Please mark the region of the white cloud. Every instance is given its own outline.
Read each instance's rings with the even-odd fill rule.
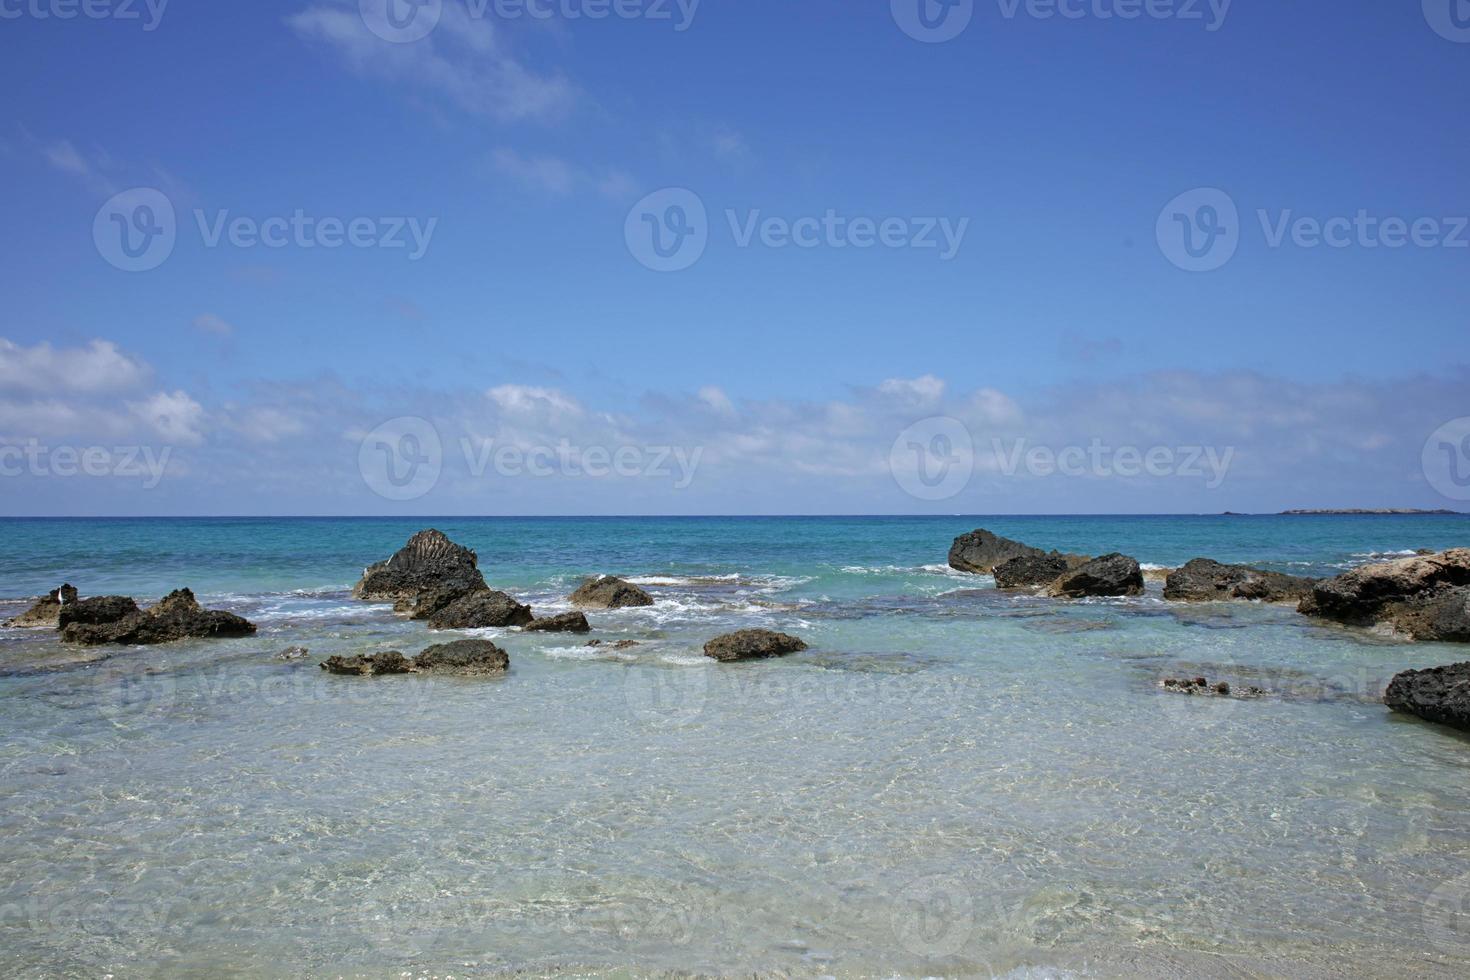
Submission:
[[[203,441],[204,435],[202,430],[205,419],[204,408],[185,392],[179,390],[171,393],[159,392],[139,402],[130,402],[128,406],[137,418],[147,426],[159,437],[169,443],[196,445]]]
[[[881,395],[898,403],[905,404],[920,408],[929,407],[939,404],[946,390],[946,383],[939,378],[927,374],[918,378],[910,379],[888,379],[880,383],[878,390]]]
[[[508,384],[495,387],[486,392],[487,396],[504,414],[512,416],[523,416],[549,413],[564,417],[574,417],[582,415],[582,408],[575,400],[555,389]]]
[[[47,341],[30,347],[24,347],[0,337],[0,391],[38,392],[52,394],[61,392],[92,393],[133,390],[147,383],[152,372],[142,361],[124,354],[111,341],[95,340],[81,348],[54,348]]]
[[[704,386],[697,393],[697,398],[718,415],[729,417],[734,417],[736,413],[734,406],[726,393],[720,388],[716,386]]]
[[[590,189],[610,199],[619,199],[629,196],[635,187],[631,178],[620,172],[614,171],[598,176],[561,158],[546,155],[528,156],[508,148],[499,148],[490,154],[490,164],[496,174],[508,178],[520,186],[555,196],[566,196]]]
[[[234,333],[235,327],[221,317],[212,313],[205,313],[196,317],[192,322],[193,327],[200,332],[220,337],[229,337]]]

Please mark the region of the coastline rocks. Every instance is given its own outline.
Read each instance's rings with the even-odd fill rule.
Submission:
[[[1418,639],[1470,639],[1470,631],[1465,631],[1464,588],[1470,585],[1470,549],[1460,548],[1436,554],[1409,557],[1362,566],[1317,584],[1298,606],[1300,613],[1352,625],[1371,625],[1378,622],[1389,622]]]
[[[1422,670],[1410,670],[1396,675],[1389,684],[1383,702],[1394,711],[1405,713],[1470,732],[1470,661]]]
[[[977,529],[954,539],[948,555],[948,565],[956,570],[978,574],[989,574],[998,565],[1015,558],[1045,556],[1045,551],[994,534],[984,529]]]
[[[650,606],[654,604],[653,598],[641,588],[613,576],[603,576],[586,580],[570,597],[570,603],[581,607],[611,609]]]
[[[6,622],[7,626],[21,628],[59,628],[59,613],[63,606],[76,603],[79,598],[78,590],[69,584],[65,584],[58,589],[37,601],[30,609]]]
[[[1062,555],[1054,553],[1049,555],[1028,555],[1007,560],[995,566],[993,572],[997,588],[1010,589],[1045,586],[1067,572],[1084,564],[1087,560],[1081,556]]]
[[[487,585],[466,589],[463,582],[448,585],[436,586],[423,590],[412,598],[399,600],[394,605],[394,613],[407,616],[410,620],[427,620],[459,600],[479,592],[489,591]]]
[[[1093,559],[1061,575],[1046,588],[1046,595],[1067,598],[1135,596],[1144,594],[1144,579],[1138,562],[1133,558],[1116,553]]]
[[[352,657],[332,656],[320,665],[321,669],[336,674],[362,676],[374,676],[411,673],[413,669],[413,663],[399,651],[389,651],[378,654]]]
[[[1167,692],[1182,694],[1189,696],[1253,698],[1262,697],[1265,693],[1261,688],[1249,686],[1233,691],[1229,683],[1223,681],[1211,683],[1206,677],[1183,678],[1167,677],[1160,682],[1161,689]]]
[[[473,592],[450,603],[428,617],[428,625],[433,630],[464,629],[492,627],[525,626],[534,621],[530,607],[520,603],[506,593],[487,590]]]
[[[93,598],[63,607],[58,619],[64,642],[85,645],[119,644],[140,645],[158,644],[189,638],[229,638],[253,635],[256,631],[255,625],[232,613],[202,609],[190,589],[180,589],[171,593],[146,611],[140,611],[132,599],[118,596]]]
[[[583,612],[568,612],[545,618],[535,619],[524,626],[523,630],[527,632],[556,632],[587,633],[592,630]]]
[[[718,661],[727,662],[774,657],[806,650],[807,644],[794,636],[769,630],[747,629],[712,639],[703,646],[705,655]]]
[[[418,655],[413,662],[414,668],[420,672],[463,675],[479,675],[505,672],[509,665],[509,654],[488,640],[467,639],[430,647]]]
[[[353,589],[354,598],[371,601],[395,602],[416,599],[420,593],[436,587],[456,588],[460,595],[488,588],[477,566],[477,557],[474,551],[456,544],[440,531],[428,528],[413,535],[405,546],[388,559],[370,566]]]
[[[1261,570],[1242,565],[1229,565],[1205,558],[1195,558],[1167,576],[1163,593],[1165,599],[1180,601],[1258,600],[1268,602],[1297,601],[1309,594],[1318,580]]]

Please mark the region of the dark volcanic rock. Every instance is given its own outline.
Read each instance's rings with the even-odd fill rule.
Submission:
[[[1297,608],[1304,614],[1355,625],[1368,625],[1382,621],[1389,621],[1419,639],[1465,639],[1456,624],[1463,619],[1461,587],[1470,586],[1470,549],[1462,548],[1425,556],[1416,556],[1362,566],[1317,584]]]
[[[188,638],[229,638],[253,635],[256,631],[255,625],[232,613],[202,609],[190,589],[181,589],[171,593],[146,611],[139,611],[131,599],[124,597],[104,597],[82,601],[62,608],[62,641],[84,645],[118,644],[143,645],[166,643]]]
[[[1143,594],[1145,586],[1141,569],[1136,559],[1116,553],[1112,553],[1092,560],[1058,577],[1047,589],[1047,595],[1066,598],[1124,596],[1135,596]]]
[[[506,652],[487,640],[467,639],[428,648],[416,657],[413,665],[422,672],[460,674],[470,675],[505,672],[509,665],[509,658]]]
[[[654,604],[654,600],[647,592],[635,585],[613,576],[604,576],[586,580],[569,598],[574,605],[592,608],[614,609],[618,608],[650,606]]]
[[[524,631],[558,632],[585,633],[590,632],[591,628],[584,614],[580,612],[569,612],[549,617],[535,620],[523,627]]]
[[[719,661],[727,662],[780,656],[807,649],[807,645],[801,640],[793,636],[769,630],[747,629],[713,639],[704,645],[705,655]]]
[[[413,620],[428,620],[459,600],[478,593],[489,591],[488,587],[482,584],[467,589],[462,581],[447,585],[435,586],[422,591],[412,598],[397,601],[394,606],[394,612],[406,615]]]
[[[413,671],[413,663],[399,651],[387,651],[377,654],[351,657],[333,656],[321,664],[321,669],[337,674],[367,676],[405,674]]]
[[[1421,670],[1410,670],[1399,674],[1391,680],[1384,697],[1384,703],[1392,709],[1470,732],[1470,662]]]
[[[1084,557],[1053,553],[1048,555],[1029,555],[1010,559],[994,567],[993,572],[997,588],[1004,589],[1035,587],[1047,585],[1068,571],[1079,567],[1088,560]]]
[[[1166,599],[1182,601],[1217,601],[1234,599],[1257,600],[1269,602],[1297,601],[1307,596],[1318,580],[1256,569],[1242,565],[1229,565],[1205,558],[1195,558],[1167,576],[1163,594]]]
[[[78,590],[69,584],[65,584],[57,590],[38,600],[30,609],[8,621],[5,625],[13,627],[28,628],[59,628],[59,612],[64,605],[73,604],[78,601]]]
[[[427,619],[429,627],[436,630],[518,626],[525,626],[533,621],[532,610],[504,592],[487,590],[474,592],[450,604]]]
[[[984,529],[977,529],[954,539],[948,555],[948,564],[957,570],[980,574],[990,573],[998,565],[1015,558],[1024,557],[1039,557],[1045,555],[1045,551],[994,534]]]
[[[477,565],[477,556],[472,550],[456,544],[438,530],[430,529],[416,533],[404,547],[387,560],[370,566],[353,590],[354,598],[372,601],[414,600],[421,592],[436,587],[458,588],[460,595],[487,588]]]

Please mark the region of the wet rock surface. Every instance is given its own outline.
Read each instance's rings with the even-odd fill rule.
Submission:
[[[1144,594],[1145,587],[1141,568],[1135,559],[1118,553],[1114,553],[1091,560],[1060,576],[1046,588],[1046,595],[1064,598],[1136,596]]]
[[[85,645],[119,644],[148,645],[185,639],[248,637],[256,632],[255,625],[232,613],[202,608],[188,588],[174,591],[147,610],[141,612],[131,598],[114,596],[83,600],[63,607],[59,616],[63,642]]]
[[[430,647],[419,654],[413,661],[414,668],[419,672],[462,675],[473,675],[503,673],[509,666],[509,658],[507,653],[489,640],[467,639]]]
[[[526,632],[557,632],[586,633],[592,631],[584,613],[578,612],[568,612],[549,617],[536,619],[522,627]]]
[[[730,662],[781,656],[808,649],[805,642],[791,635],[763,629],[748,629],[718,637],[707,642],[704,647],[705,655],[721,662]]]
[[[1448,594],[1450,590],[1470,585],[1470,549],[1460,548],[1436,554],[1415,556],[1361,566],[1331,579],[1316,583],[1310,593],[1298,606],[1300,613],[1352,625],[1369,625],[1385,621],[1392,622],[1401,614],[1407,613],[1405,624],[1410,631],[1425,618],[1405,608],[1405,604],[1416,604],[1421,608]]]
[[[603,576],[586,580],[570,597],[569,601],[574,605],[589,608],[611,609],[650,606],[654,604],[653,598],[640,587],[613,576]]]
[[[1170,573],[1165,580],[1164,598],[1177,601],[1258,600],[1268,602],[1299,601],[1310,593],[1318,579],[1292,576],[1241,565],[1229,565],[1205,558],[1196,558]]]
[[[411,673],[414,669],[413,663],[399,651],[387,651],[378,654],[354,656],[332,656],[320,665],[323,670],[336,674],[359,676],[376,676]]]
[[[1079,567],[1088,560],[1082,556],[1056,554],[1030,555],[1010,559],[994,567],[993,572],[997,588],[1006,589],[1030,588],[1046,586],[1067,572]]]
[[[956,570],[979,574],[990,574],[997,565],[1016,558],[1025,557],[1040,557],[1046,554],[1043,550],[1000,536],[981,528],[955,538],[948,554],[948,565]]]
[[[447,605],[428,618],[428,626],[433,630],[467,629],[494,627],[527,626],[534,620],[531,609],[504,592],[486,590],[472,593]]]
[[[1466,731],[1470,731],[1470,661],[1421,670],[1409,670],[1394,676],[1384,695],[1384,703],[1393,710]]]
[[[78,590],[69,584],[64,584],[59,589],[36,601],[31,608],[6,622],[5,625],[18,628],[59,628],[59,615],[63,605],[74,604],[79,600]]]
[[[363,576],[353,589],[353,597],[364,600],[394,602],[416,599],[420,593],[436,588],[457,589],[459,595],[488,588],[479,569],[475,552],[453,542],[437,529],[427,529],[417,533],[393,556],[364,570]]]

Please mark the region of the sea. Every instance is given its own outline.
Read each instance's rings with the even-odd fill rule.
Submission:
[[[87,595],[126,594],[148,603],[180,586],[259,625],[255,637],[131,648],[64,647],[53,632],[0,628],[0,974],[8,977],[943,976],[988,977],[1470,976],[1470,737],[1386,710],[1380,697],[1396,672],[1470,659],[1470,650],[1311,621],[1284,605],[1165,602],[1162,572],[1199,555],[1302,575],[1331,576],[1366,562],[1470,544],[1470,516],[1302,516],[0,519],[0,619],[67,581]],[[589,612],[591,635],[522,633],[510,628],[439,634],[349,594],[364,569],[428,526],[475,550],[486,579],[544,615],[571,609],[566,598],[587,575],[617,574],[647,589],[653,607]],[[997,592],[991,579],[946,567],[951,539],[978,526],[1050,550],[1134,555],[1152,574],[1144,597],[1068,601]],[[329,655],[423,648],[467,635],[490,638],[510,654],[502,677],[337,677],[317,667]],[[722,665],[701,655],[708,638],[752,626],[801,636],[810,649],[782,659]],[[1198,676],[1259,697],[1189,698],[1164,689],[1163,678]]]

